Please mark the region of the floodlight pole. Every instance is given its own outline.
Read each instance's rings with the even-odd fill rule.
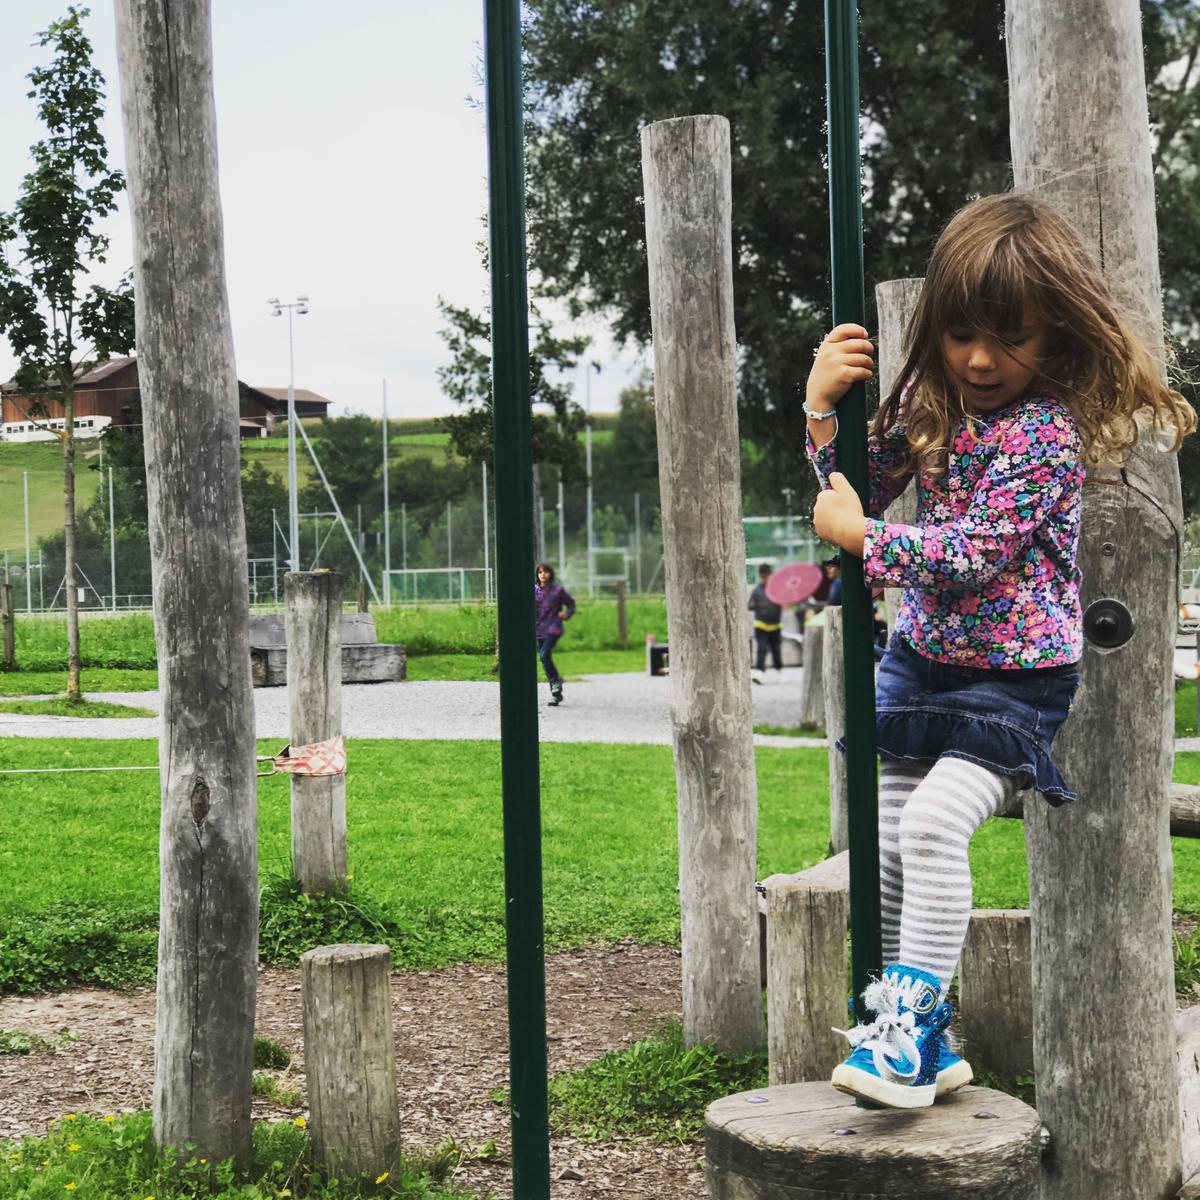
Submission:
[[[881,949],[873,639],[869,596],[861,558],[842,550],[843,608],[843,652],[845,667],[845,736],[849,826],[852,976],[855,1010],[860,1020],[867,1019],[861,995],[871,978],[881,970]],[[858,18],[855,0],[825,0],[833,325],[865,322],[858,76]],[[857,382],[838,405],[837,466],[864,501],[868,493],[865,384]]]
[[[519,0],[485,0],[486,105],[489,165],[489,267],[491,279],[499,649],[506,928],[514,1200],[550,1200],[545,1007],[545,977],[536,660],[530,649],[535,617],[533,591],[531,406],[529,393],[528,304],[525,237],[522,74]]]
[[[386,381],[384,379],[382,393],[383,406],[382,411],[382,464],[384,531],[384,559],[383,602],[386,607],[391,608],[391,596],[390,521],[389,480],[389,448]]]
[[[276,297],[267,301],[273,308],[273,315],[280,316],[285,308],[288,316],[289,373],[287,398],[288,424],[288,446],[287,450],[288,466],[289,521],[289,562],[292,573],[302,571],[301,563],[297,484],[296,417],[294,390],[294,362],[293,309],[301,316],[308,312],[308,296],[299,296],[295,302],[281,303]]]

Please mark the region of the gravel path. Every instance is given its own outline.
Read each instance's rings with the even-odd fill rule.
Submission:
[[[398,683],[345,685],[343,689],[343,731],[348,738],[441,739],[500,739],[499,684],[493,682],[422,681]],[[566,685],[564,704],[551,709],[544,686],[538,692],[540,733],[542,741],[670,744],[669,680],[640,673],[592,675]],[[159,718],[89,718],[29,716],[0,713],[0,737],[157,738]],[[798,720],[803,669],[786,667],[778,679],[772,671],[768,683],[752,687],[755,724],[793,726]],[[257,736],[288,740],[287,688],[254,689]],[[88,694],[91,698],[161,710],[158,692]],[[768,744],[823,745],[823,739],[763,738]]]

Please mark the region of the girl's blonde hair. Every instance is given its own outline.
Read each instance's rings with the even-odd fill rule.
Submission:
[[[1021,353],[1014,339],[1031,314],[1049,325],[1051,339],[1037,375],[1071,411],[1081,435],[1086,460],[1091,464],[1122,461],[1147,423],[1173,436],[1175,450],[1196,424],[1196,413],[1182,396],[1164,383],[1158,365],[1119,310],[1098,269],[1075,232],[1048,204],[1024,194],[986,196],[967,205],[947,225],[933,251],[919,302],[907,332],[905,360],[894,388],[880,405],[872,431],[881,437],[900,420],[906,421],[909,468],[936,475],[946,470],[950,443],[964,410],[962,398],[947,371],[942,346],[943,334],[952,329],[976,330],[994,336],[1019,360]]]

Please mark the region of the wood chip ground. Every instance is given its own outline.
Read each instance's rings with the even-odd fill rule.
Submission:
[[[509,1155],[507,1109],[490,1098],[508,1079],[505,979],[502,968],[467,964],[438,972],[396,973],[391,982],[402,1131],[407,1146],[431,1149],[451,1137],[463,1148],[476,1151],[494,1140],[505,1161]],[[50,1120],[72,1111],[106,1114],[150,1107],[153,1078],[154,992],[84,989],[48,995],[0,997],[0,1029],[32,1032],[57,1045],[54,1050],[0,1057],[0,1138],[43,1132]],[[553,955],[547,960],[549,1062],[551,1073],[578,1067],[609,1050],[637,1040],[680,1013],[680,960],[676,949],[630,943]],[[699,1143],[669,1145],[639,1140],[595,1144],[556,1135],[551,1144],[551,1173],[556,1200],[701,1200],[705,1195]],[[284,1086],[304,1092],[302,1024],[298,971],[263,967],[259,975],[256,1032],[283,1044],[295,1058],[281,1079]],[[457,1181],[480,1195],[511,1196],[508,1162],[473,1160],[463,1165]],[[277,1120],[306,1114],[304,1107],[282,1108],[255,1098],[254,1117]]]

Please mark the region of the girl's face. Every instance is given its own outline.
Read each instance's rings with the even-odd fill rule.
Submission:
[[[1042,319],[1027,313],[1020,329],[1009,339],[1002,341],[993,334],[965,326],[951,326],[942,336],[942,347],[945,364],[951,381],[959,388],[966,411],[979,415],[998,410],[1021,398],[1036,378],[1049,347],[1051,330]]]
[[[536,572],[536,577],[538,584],[544,587],[548,584],[550,577],[549,572],[544,569],[546,568],[538,568]]]

